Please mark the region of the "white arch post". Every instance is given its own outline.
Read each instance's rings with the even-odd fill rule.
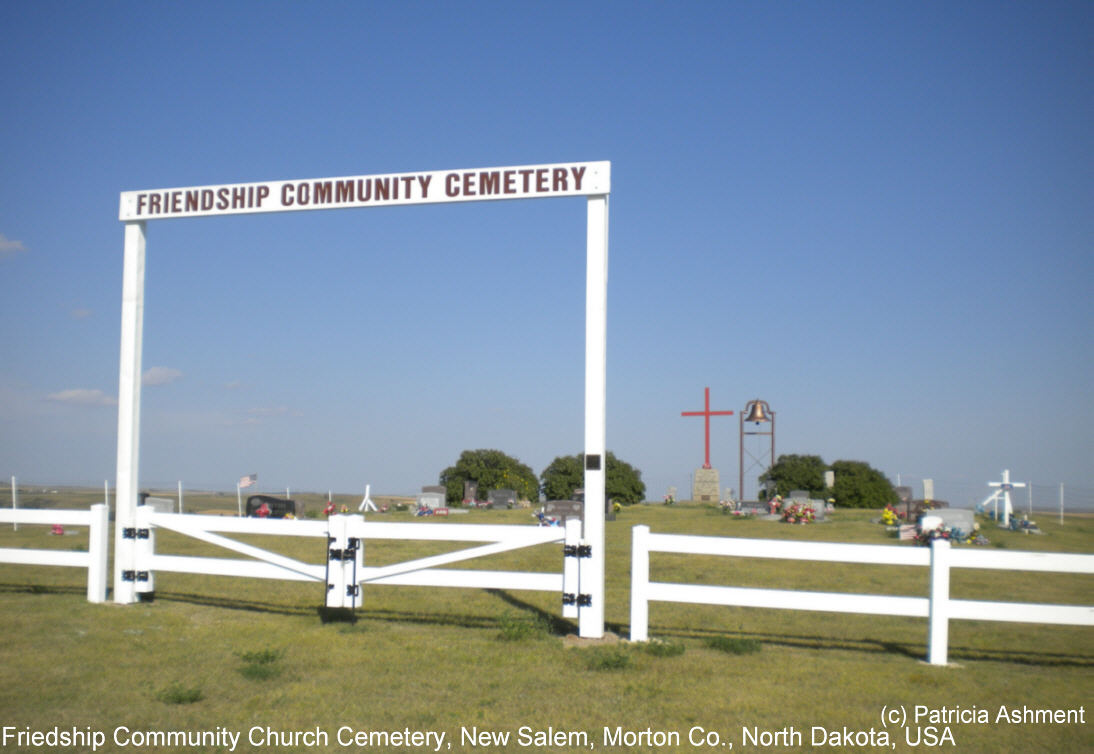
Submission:
[[[599,638],[603,635],[604,608],[605,558],[604,554],[606,506],[605,486],[606,472],[606,332],[608,252],[608,198],[607,194],[588,198],[587,206],[587,256],[585,404],[584,539],[592,545],[588,558],[580,569],[580,593],[589,596],[589,603],[581,607],[579,614],[579,636]]]
[[[146,237],[146,225],[144,221],[126,222],[125,231],[120,352],[115,517],[114,602],[129,603],[137,601],[137,588],[135,558],[136,536],[130,536],[135,525],[139,483],[140,419],[142,349]]]
[[[114,601],[125,605],[138,601],[140,593],[153,591],[153,574],[137,570],[137,550],[149,547],[151,532],[136,528],[139,475],[141,375],[146,223],[151,220],[224,215],[472,201],[587,196],[587,267],[584,455],[585,459],[584,546],[579,562],[579,632],[582,637],[599,638],[604,634],[604,548],[606,441],[606,331],[608,248],[608,197],[610,193],[610,163],[605,161],[280,181],[121,192],[119,218],[125,225],[125,234],[119,382]]]

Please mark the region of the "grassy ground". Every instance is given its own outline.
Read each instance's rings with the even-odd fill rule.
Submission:
[[[883,710],[936,710],[909,728],[912,739],[972,752],[1089,751],[1094,749],[1092,725],[997,721],[999,708],[1079,710],[1094,698],[1094,631],[1088,628],[961,621],[950,625],[950,668],[926,666],[926,620],[654,603],[650,611],[651,634],[663,640],[648,647],[624,644],[571,648],[562,637],[574,627],[558,618],[557,594],[403,587],[365,587],[365,606],[354,623],[320,621],[321,585],[159,573],[154,603],[124,606],[86,604],[84,571],[0,565],[0,722],[18,732],[104,734],[106,751],[119,750],[114,731],[134,750],[144,732],[189,731],[221,735],[221,742],[185,748],[190,751],[232,751],[226,732],[241,734],[234,751],[427,751],[437,744],[401,745],[391,732],[444,733],[441,751],[682,751],[775,748],[786,751],[847,749],[843,730],[864,732],[858,741],[877,744],[884,730],[894,747],[863,745],[860,750],[912,751],[902,727],[882,722]],[[829,523],[801,527],[732,518],[709,506],[657,506],[627,508],[608,526],[607,617],[609,631],[628,635],[630,526],[644,522],[656,532],[898,544],[868,519],[877,512],[838,512]],[[654,554],[651,573],[656,580],[919,595],[926,594],[927,569],[855,566]],[[961,598],[1091,604],[1089,577],[956,570],[951,592]],[[1094,519],[1041,517],[1045,537],[984,529],[996,548],[1091,553]],[[0,546],[86,548],[86,533],[52,537],[47,527],[0,527]],[[558,570],[561,555],[555,545],[484,558],[480,567]],[[365,560],[375,565],[442,550],[444,544],[369,542]],[[157,549],[165,553],[229,555],[168,532],[158,533]],[[450,526],[465,522],[530,523],[529,511],[484,511],[451,518]],[[268,545],[297,558],[321,563],[321,544],[286,537]],[[91,746],[36,746],[9,738],[0,751],[86,751]],[[187,509],[234,509],[235,498],[187,497]],[[510,735],[508,745],[472,743],[464,733]],[[387,732],[387,741],[349,742],[357,732]],[[180,746],[146,745],[148,751],[181,750]],[[63,492],[45,501],[68,506]]]

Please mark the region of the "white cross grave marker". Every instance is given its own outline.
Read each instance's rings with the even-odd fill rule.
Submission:
[[[1009,527],[1010,523],[1010,518],[1013,513],[1010,491],[1016,488],[1024,488],[1027,484],[1018,482],[1012,483],[1010,480],[1009,469],[1002,471],[1002,482],[988,482],[989,486],[997,489],[982,502],[978,508],[982,510],[990,503],[994,503],[995,520],[999,522],[999,512],[998,508],[999,498],[1003,498],[1004,506],[1002,526]]]
[[[370,485],[366,485],[366,489],[364,497],[359,507],[359,511],[365,512],[366,511],[371,511],[375,512],[379,510],[370,497]]]

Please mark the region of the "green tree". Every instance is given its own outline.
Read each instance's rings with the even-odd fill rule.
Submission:
[[[785,497],[793,490],[806,490],[814,497],[820,497],[825,491],[824,474],[828,467],[820,456],[812,455],[785,454],[779,456],[775,464],[758,478],[762,485],[768,481],[774,481],[776,486],[775,493]]]
[[[464,450],[455,464],[443,470],[439,476],[439,484],[446,486],[446,500],[450,503],[458,503],[463,499],[464,481],[475,481],[478,485],[481,496],[491,489],[514,489],[521,499],[538,500],[538,484],[536,476],[530,467],[498,450],[488,449]]]
[[[881,472],[873,468],[865,462],[840,460],[833,463],[831,467],[835,474],[835,480],[832,494],[838,506],[854,508],[882,508],[888,503],[897,503],[899,498],[889,479]]]
[[[606,497],[613,502],[629,505],[642,502],[645,498],[646,488],[641,478],[641,472],[630,464],[615,457],[609,450],[607,454],[606,479]]]
[[[540,488],[546,500],[565,500],[572,499],[574,490],[583,487],[584,471],[583,454],[556,457],[544,470],[540,476]]]
[[[584,483],[584,453],[575,455],[556,457],[540,476],[540,488],[545,498],[551,500],[570,499],[574,489],[581,488]],[[638,503],[645,499],[645,485],[641,478],[641,472],[628,463],[618,458],[609,450],[606,455],[605,493],[608,499],[624,504]]]

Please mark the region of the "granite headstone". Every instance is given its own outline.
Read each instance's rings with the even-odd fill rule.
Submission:
[[[487,499],[491,507],[496,508],[512,508],[516,506],[517,502],[517,494],[515,490],[502,488],[488,491]]]

